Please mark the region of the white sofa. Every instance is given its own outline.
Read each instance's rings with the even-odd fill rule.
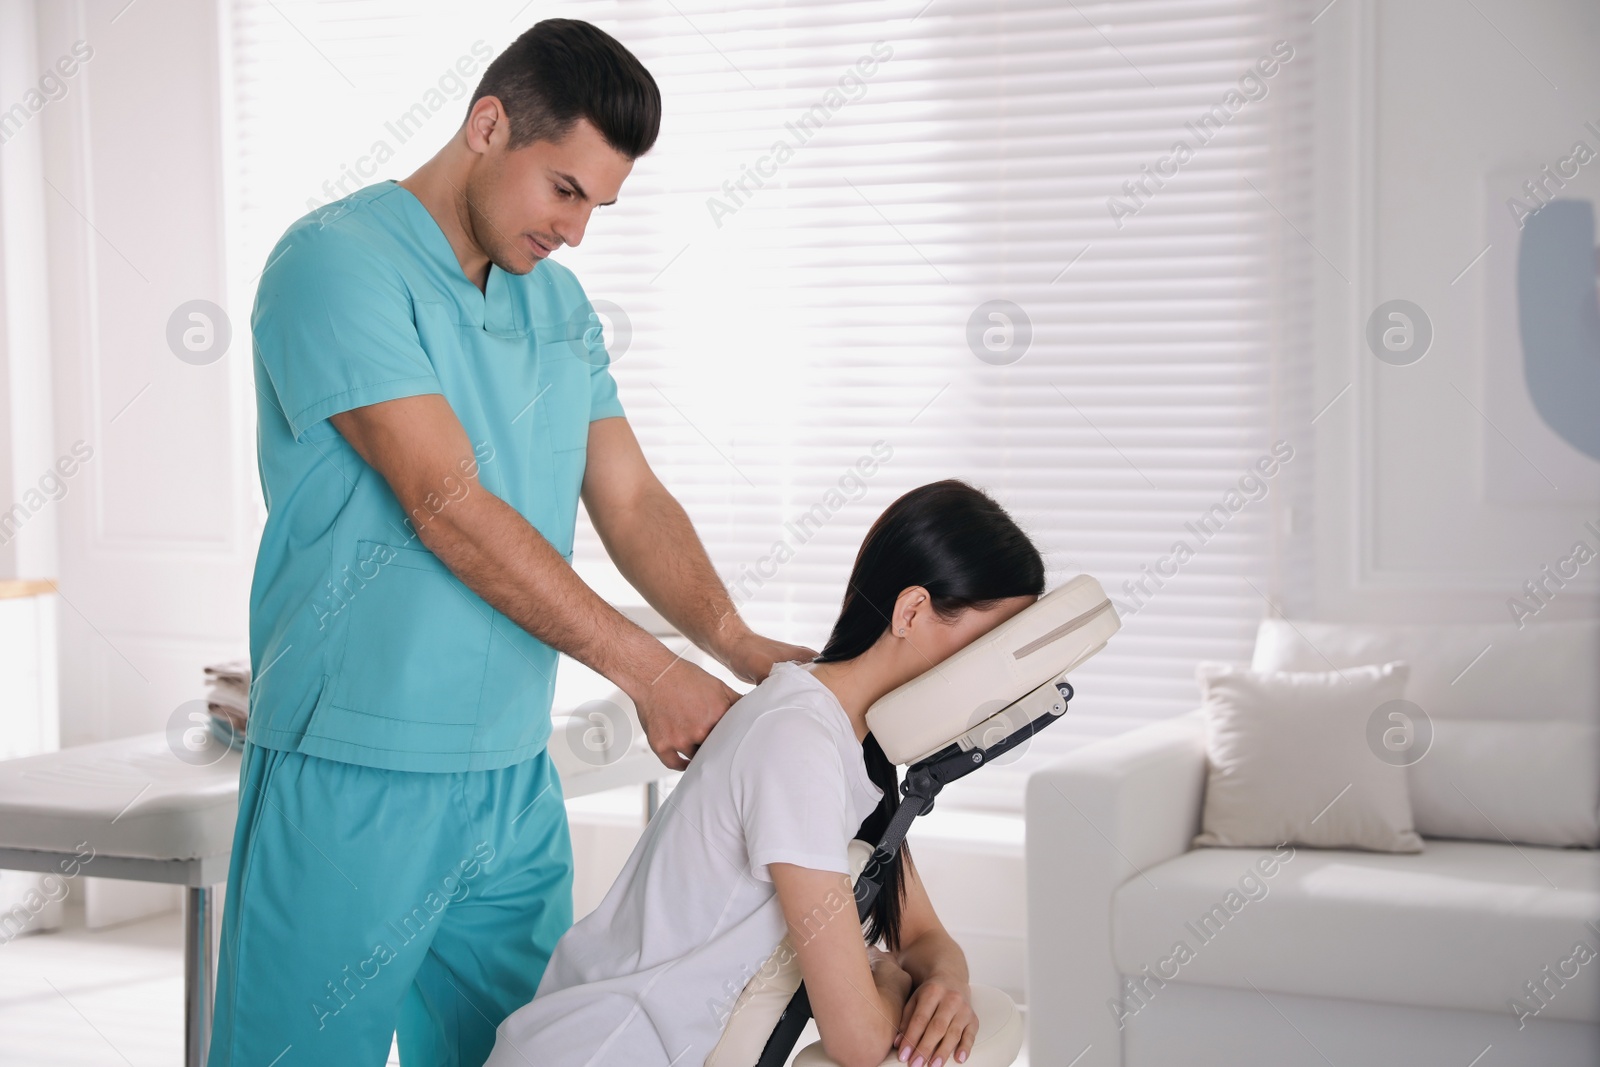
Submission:
[[[1539,1067],[1600,1064],[1600,667],[1600,624],[1395,626],[1268,622],[1258,634],[1253,667],[1312,671],[1401,658],[1413,665],[1407,695],[1432,723],[1432,747],[1406,771],[1423,853],[1408,855],[1337,850],[1190,848],[1199,827],[1207,770],[1204,720],[1198,711],[1087,746],[1035,773],[1027,789],[1030,1061],[1040,1067],[1240,1065]],[[1589,848],[1526,843],[1582,840]]]

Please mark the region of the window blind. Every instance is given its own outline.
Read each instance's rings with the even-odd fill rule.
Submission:
[[[1295,590],[1281,581],[1287,514],[1302,522],[1311,458],[1306,434],[1306,290],[1312,252],[1304,240],[1309,13],[1296,0],[1171,0],[853,3],[581,2],[468,15],[427,13],[428,4],[235,2],[239,274],[247,279],[303,201],[365,149],[358,128],[376,137],[479,38],[498,51],[534,20],[555,14],[592,20],[634,50],[660,83],[666,107],[658,146],[638,161],[615,206],[596,211],[581,247],[557,253],[578,274],[603,317],[624,407],[654,469],[686,509],[742,613],[759,632],[820,648],[837,613],[852,561],[869,524],[903,491],[939,478],[961,477],[993,493],[1041,547],[1053,585],[1081,571],[1097,575],[1125,613],[1124,631],[1077,675],[1073,718],[1038,736],[1023,757],[960,785],[956,802],[1016,808],[1024,774],[1079,736],[1182,712],[1196,705],[1195,662],[1248,659],[1256,621]],[[371,179],[405,176],[457,127],[472,84]],[[605,596],[634,600],[582,517],[574,565]]]

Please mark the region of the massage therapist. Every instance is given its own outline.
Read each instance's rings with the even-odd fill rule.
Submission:
[[[260,474],[268,508],[250,599],[251,702],[223,924],[210,1067],[381,1066],[396,1031],[406,1063],[483,1064],[502,1018],[531,999],[557,939],[571,924],[572,859],[561,787],[546,750],[558,650],[597,670],[633,698],[654,753],[679,770],[739,694],[670,651],[599,598],[569,567],[579,497],[620,573],[669,621],[746,683],[760,683],[778,661],[812,659],[814,651],[757,636],[739,618],[683,510],[652,473],[627,422],[587,297],[572,272],[545,257],[582,239],[594,209],[609,205],[658,132],[662,103],[652,75],[615,39],[582,21],[551,19],[534,25],[489,65],[452,140],[410,177],[377,182],[294,222],[268,255],[252,317]]]

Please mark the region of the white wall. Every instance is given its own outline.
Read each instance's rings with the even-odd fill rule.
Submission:
[[[1485,314],[1511,271],[1512,241],[1491,229],[1504,207],[1490,202],[1486,177],[1506,167],[1536,169],[1568,153],[1579,137],[1600,151],[1600,142],[1583,124],[1600,117],[1600,8],[1590,0],[1478,0],[1475,7],[1452,0],[1340,0],[1318,20],[1317,250],[1317,366],[1316,409],[1348,390],[1317,422],[1316,614],[1336,619],[1512,621],[1505,601],[1584,536],[1585,521],[1600,523],[1600,464],[1555,440],[1547,429],[1515,419],[1509,388],[1521,388],[1506,337],[1493,332]],[[1374,306],[1393,297],[1415,301],[1432,319],[1436,338],[1424,359],[1404,368],[1380,363],[1363,343],[1363,325]],[[1595,615],[1600,593],[1595,564],[1555,596],[1538,619]],[[1600,183],[1590,172],[1584,194],[1598,198]]]
[[[55,577],[57,566],[57,482],[47,479],[54,465],[49,317],[44,269],[47,245],[42,172],[43,123],[32,105],[46,99],[37,86],[43,69],[36,48],[34,6],[31,0],[0,1],[0,107],[10,112],[0,153],[0,576],[33,579]]]
[[[67,92],[33,119],[43,132],[44,209],[50,237],[48,271],[54,375],[54,457],[81,440],[92,452],[58,505],[63,745],[162,729],[180,703],[203,696],[201,666],[245,651],[250,567],[256,548],[248,334],[239,329],[226,356],[204,367],[178,360],[166,341],[168,318],[181,303],[200,297],[225,305],[223,210],[219,2],[178,0],[127,5],[125,0],[38,3],[37,57],[42,64],[70,54],[76,41],[93,53],[67,82]],[[241,327],[248,314],[228,309]]]
[[[223,266],[219,5],[199,0],[134,5],[81,2],[38,5],[37,43],[7,33],[0,85],[9,100],[30,60],[41,69],[84,39],[95,55],[0,156],[8,298],[0,394],[7,462],[0,466],[0,500],[79,439],[95,450],[65,497],[28,529],[40,567],[58,551],[63,595],[63,733],[68,744],[153,728],[196,689],[199,664],[243,648],[250,562],[256,537],[245,308],[229,308],[240,331],[230,354],[207,368],[180,363],[165,346],[166,316],[194,296],[227,302]],[[1505,601],[1600,519],[1600,465],[1551,493],[1521,454],[1541,456],[1538,429],[1501,415],[1486,361],[1495,346],[1482,315],[1507,249],[1503,244],[1461,273],[1490,240],[1484,176],[1499,169],[1554,160],[1600,115],[1599,8],[1582,0],[1478,4],[1486,17],[1451,0],[1340,0],[1318,20],[1317,250],[1318,303],[1316,408],[1340,395],[1317,423],[1316,613],[1330,617],[1510,619]],[[1415,300],[1431,314],[1437,336],[1427,357],[1410,367],[1382,366],[1364,347],[1360,332],[1370,308],[1393,295]],[[1593,613],[1600,588],[1591,572],[1556,596],[1543,618]],[[50,237],[48,274],[37,270],[39,236],[23,207],[42,203]],[[52,344],[54,383],[30,372],[26,353]],[[1484,475],[1495,467],[1527,483],[1521,501]],[[12,0],[3,7],[11,26],[25,25],[33,6]],[[27,313],[48,276],[50,321]],[[20,570],[14,554],[0,555],[0,568]]]
[[[64,494],[29,520],[10,567],[28,577],[46,567],[59,587],[60,743],[69,745],[163,729],[178,706],[204,695],[202,665],[245,653],[249,580],[257,537],[247,336],[237,337],[225,357],[203,367],[179,360],[167,342],[168,319],[183,302],[202,297],[225,305],[219,12],[227,5],[205,0],[26,3],[13,0],[7,24],[20,27],[31,16],[30,41],[6,35],[5,58],[31,52],[29,82],[54,69],[60,85],[27,124],[25,149],[7,143],[0,158],[12,418],[10,468],[15,483],[71,456]],[[136,917],[177,905],[176,888],[90,879],[84,889],[90,926]],[[37,367],[16,361],[23,340],[38,346]]]

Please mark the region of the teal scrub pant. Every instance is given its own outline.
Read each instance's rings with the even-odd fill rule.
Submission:
[[[403,772],[357,765],[246,744],[241,767],[240,802],[223,916],[209,1067],[380,1067],[396,1034],[404,1067],[481,1066],[490,1054],[499,1022],[532,998],[558,938],[572,925],[572,855],[561,784],[547,752],[503,769],[455,773]]]

